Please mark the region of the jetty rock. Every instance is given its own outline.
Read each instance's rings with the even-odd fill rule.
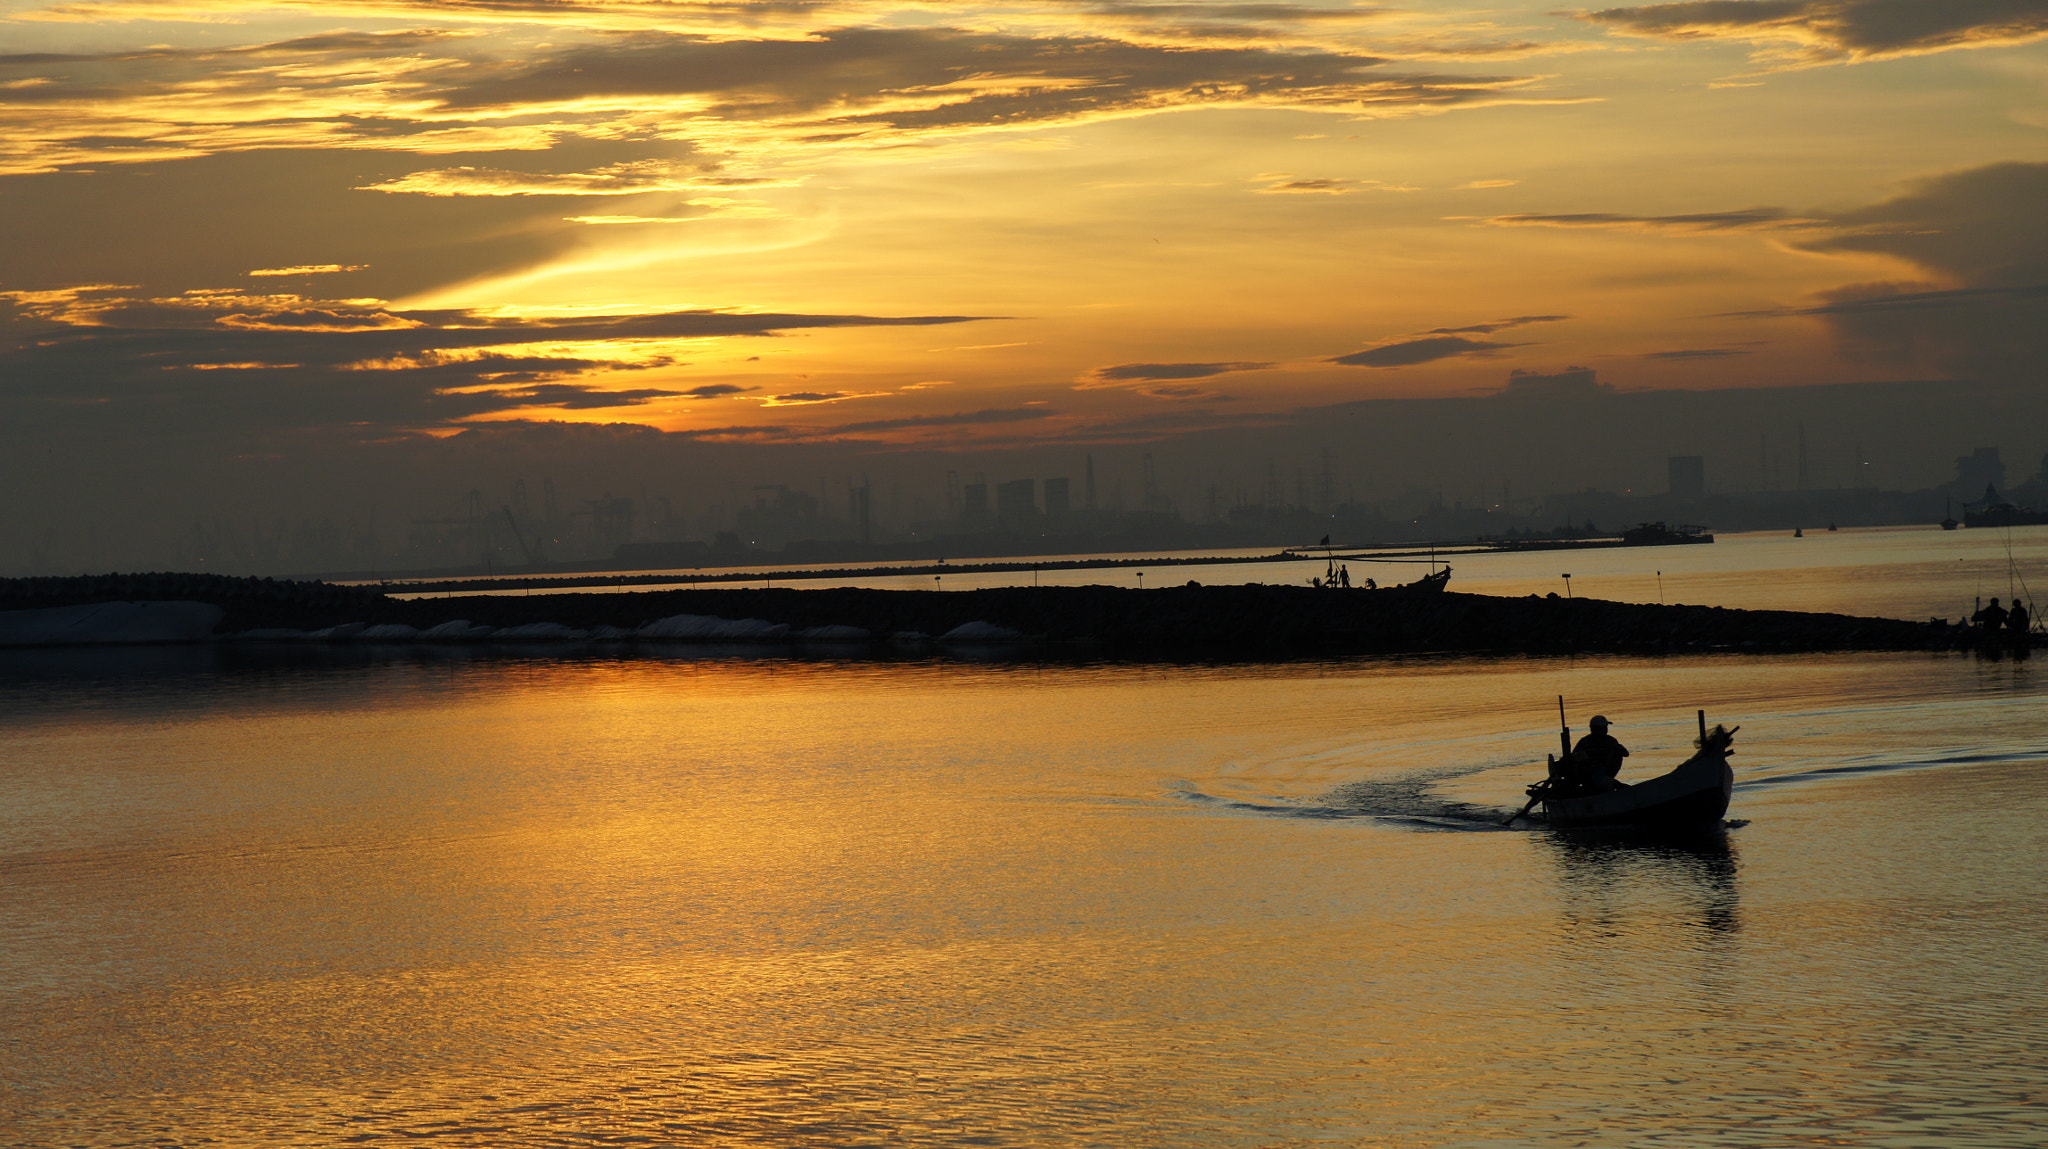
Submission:
[[[1093,656],[1262,659],[1427,652],[1601,652],[1931,650],[1976,649],[1983,635],[1965,626],[1848,615],[1572,599],[1270,585],[1000,587],[949,591],[842,587],[683,588],[654,591],[398,598],[374,589],[280,580],[156,574],[0,580],[0,616],[14,615],[0,634],[1,645],[204,640],[219,635],[321,642],[435,642],[507,639],[777,643],[873,641],[885,649],[916,650],[921,643],[1073,649]]]
[[[0,647],[59,645],[92,645],[191,642],[209,637],[226,613],[221,607],[210,603],[186,601],[115,602],[0,612]]]
[[[1028,638],[1024,633],[981,620],[976,620],[961,624],[941,635],[939,641],[959,643],[1007,643],[1024,641]]]
[[[787,624],[773,623],[753,618],[734,620],[720,617],[684,614],[669,617],[646,624],[634,632],[637,637],[662,639],[712,641],[775,641],[786,637],[792,628]]]
[[[474,625],[467,619],[456,619],[437,624],[419,631],[419,639],[426,641],[461,641],[483,639],[497,632],[495,627]]]
[[[590,638],[590,631],[570,627],[554,622],[536,622],[498,629],[491,637],[493,641],[511,640],[518,641],[571,641]]]
[[[805,628],[793,634],[797,639],[808,642],[848,643],[868,641],[871,637],[871,632],[864,628],[844,625],[826,625]]]

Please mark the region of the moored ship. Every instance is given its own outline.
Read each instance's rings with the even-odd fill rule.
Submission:
[[[1969,528],[1988,527],[2004,527],[2048,524],[2048,510],[2023,507],[2001,499],[1993,486],[1987,484],[1984,498],[1973,504],[1965,504],[1962,525]]]
[[[1668,526],[1662,521],[1647,523],[1641,523],[1622,532],[1620,538],[1623,545],[1670,545],[1714,542],[1714,535],[1706,531],[1704,527],[1687,524]]]

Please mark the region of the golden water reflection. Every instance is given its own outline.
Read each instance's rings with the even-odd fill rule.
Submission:
[[[2048,801],[2034,781],[2048,729],[2032,680],[1953,658],[1407,659],[1248,667],[865,664],[620,657],[276,664],[154,679],[0,675],[11,751],[1,770],[0,1116],[22,1144],[442,1145],[1288,1145],[2024,1143],[2022,1118],[2048,1071],[2048,998],[2032,972],[2047,940],[2037,909]],[[1735,813],[1751,824],[1691,847],[1573,838],[1497,826],[1545,748],[1558,692],[1601,699],[1647,767],[1683,750],[1694,702],[1743,722]]]

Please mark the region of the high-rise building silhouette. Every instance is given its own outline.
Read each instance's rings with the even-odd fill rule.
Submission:
[[[1045,479],[1043,485],[1043,509],[1048,518],[1056,520],[1064,518],[1070,511],[1070,497],[1069,480],[1063,477]]]
[[[972,527],[985,524],[989,514],[989,496],[987,483],[977,477],[977,481],[965,484],[962,488],[961,518],[964,525]]]
[[[1006,528],[1021,528],[1031,525],[1036,516],[1036,480],[1026,478],[1000,483],[996,489],[996,513],[999,524]]]

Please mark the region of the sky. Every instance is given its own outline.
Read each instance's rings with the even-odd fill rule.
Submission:
[[[1727,392],[1725,424],[1654,445],[1709,455],[1710,485],[1788,434],[1741,397],[1796,389],[1813,397],[1815,448],[1848,454],[1828,419],[1861,420],[1854,449],[1900,486],[1938,482],[1975,442],[1997,443],[2021,478],[2048,444],[2040,403],[2048,356],[2048,0],[1701,0],[1597,10],[1528,3],[869,3],[862,0],[0,0],[0,482],[0,571],[22,573],[100,558],[145,562],[191,523],[237,516],[423,514],[523,478],[586,494],[666,485],[705,506],[749,484],[876,471],[931,486],[943,470],[1071,471],[1083,451],[1125,468],[1140,450],[1239,490],[1228,460],[1349,449],[1359,498],[1400,485],[1363,456],[1399,451],[1407,477],[1480,488],[1648,481],[1646,451],[1603,470],[1600,442],[1637,433],[1589,408],[1572,466],[1475,475],[1545,380],[1598,380],[1548,397],[1580,404],[1650,392]],[[1420,402],[1489,424],[1491,435],[1417,451],[1400,420]]]

